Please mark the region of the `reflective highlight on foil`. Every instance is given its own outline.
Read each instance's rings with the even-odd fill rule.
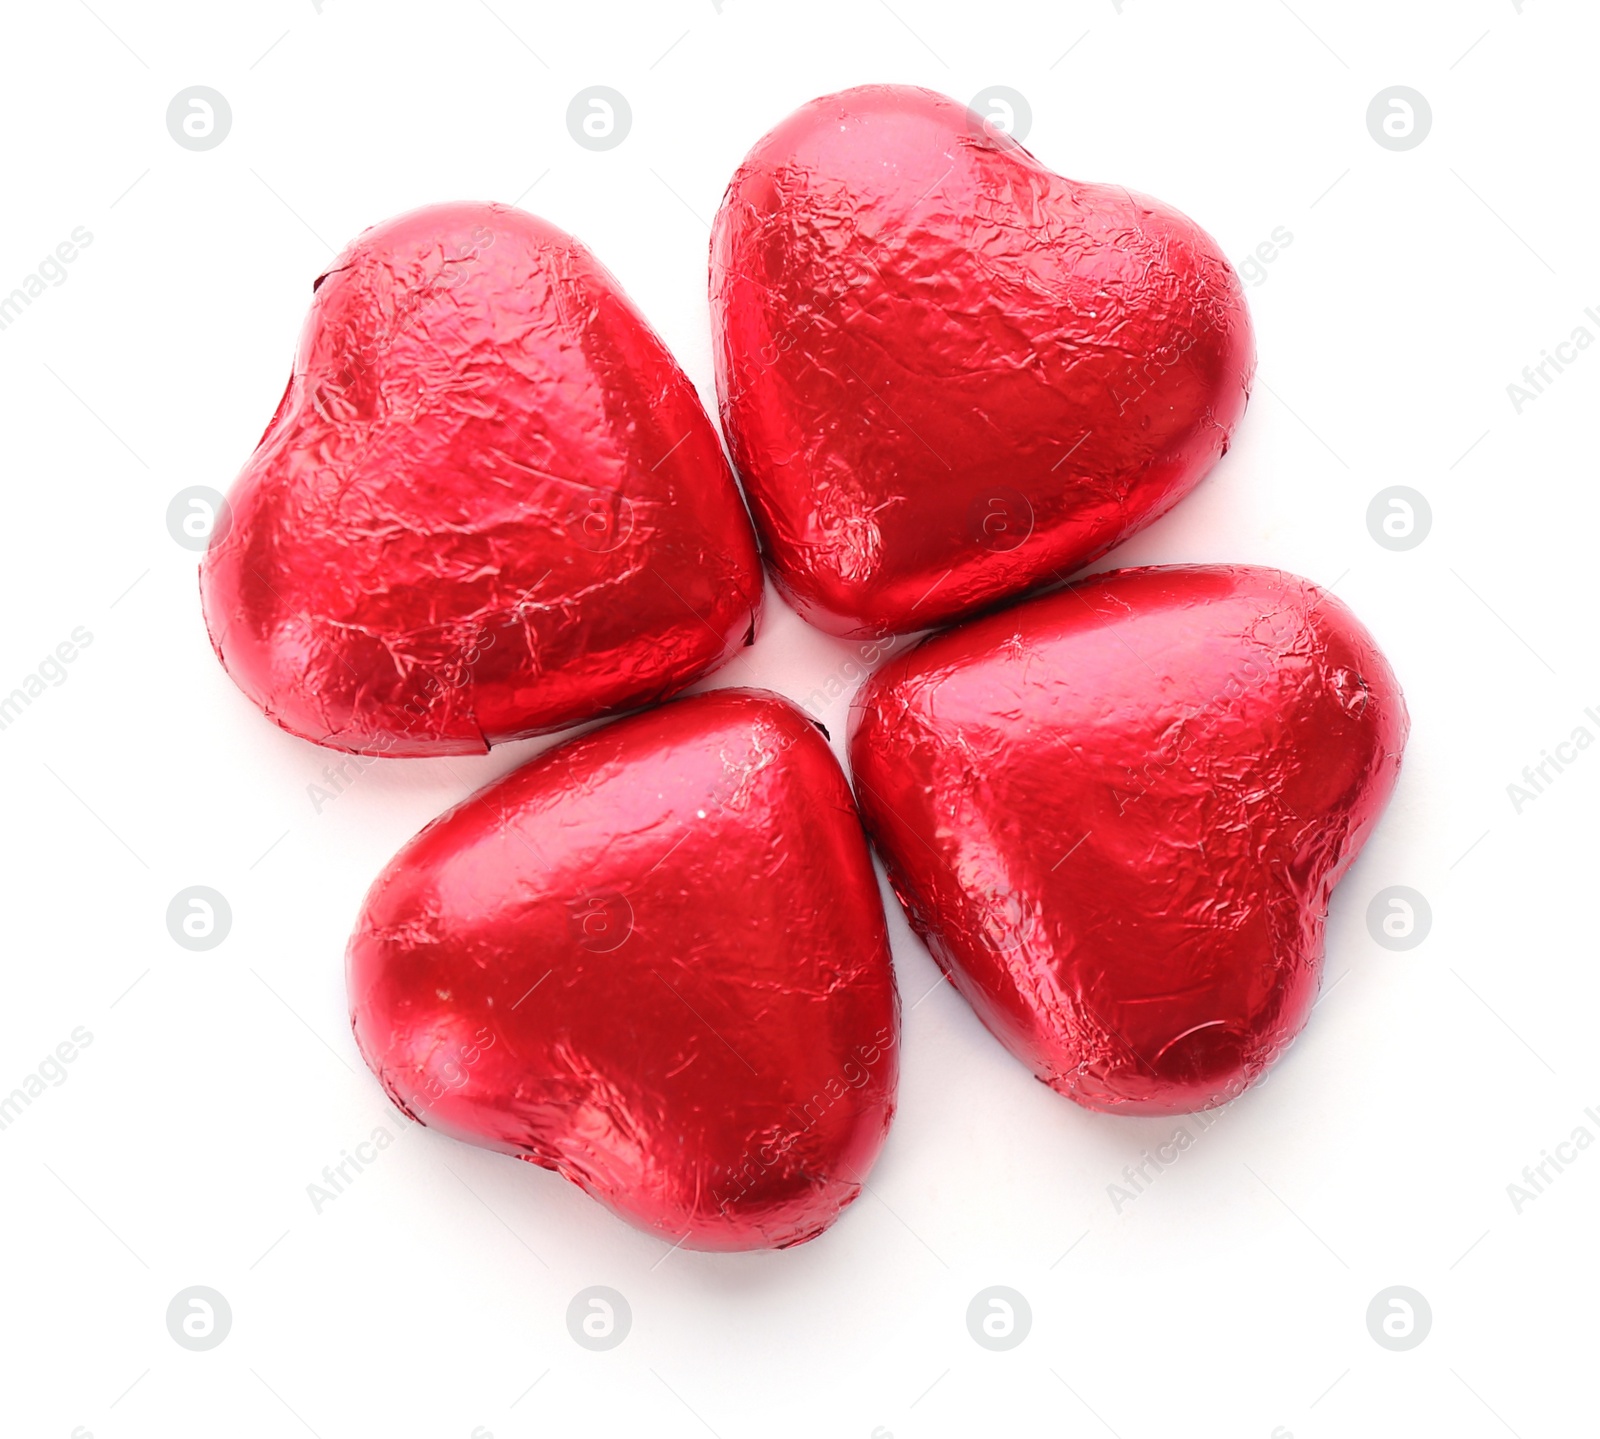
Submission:
[[[878,885],[847,783],[819,729],[789,702],[759,691],[719,690],[612,723],[545,753],[436,820],[403,849],[371,889],[348,951],[348,984],[357,1045],[392,1099],[412,1117],[444,1133],[557,1171],[634,1224],[688,1249],[782,1248],[817,1236],[857,1194],[887,1135],[898,1076],[898,1006]]]
[[[1178,211],[1120,187],[1067,181],[949,98],[908,86],[866,86],[807,103],[756,144],[733,178],[715,222],[709,271],[721,420],[779,588],[810,622],[839,635],[870,636],[929,628],[1066,576],[1168,510],[1224,455],[1247,402],[1254,368],[1254,341],[1241,283],[1214,240]]]
[[[1374,828],[1397,779],[1409,720],[1395,676],[1370,635],[1338,599],[1305,580],[1270,569],[1212,566],[1117,570],[934,637],[887,664],[865,685],[852,710],[851,763],[862,814],[914,928],[989,1029],[1048,1085],[1089,1108],[1129,1113],[1174,1114],[1224,1103],[1255,1081],[1305,1024],[1318,989],[1329,895]]]
[[[716,668],[753,636],[762,590],[754,536],[716,434],[689,381],[608,272],[575,239],[536,217],[499,205],[459,203],[424,208],[366,231],[319,277],[292,375],[277,412],[229,495],[231,523],[219,530],[202,564],[201,591],[211,642],[236,685],[285,730],[337,749],[391,755],[461,754],[667,697]]]

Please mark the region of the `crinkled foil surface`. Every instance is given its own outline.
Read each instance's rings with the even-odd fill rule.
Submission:
[[[433,822],[397,856],[369,893],[347,955],[349,992],[358,1047],[396,1104],[431,1128],[557,1171],[634,1224],[691,1249],[730,1250],[788,1246],[817,1236],[854,1196],[883,1143],[892,1113],[898,1069],[898,1005],[879,890],[847,783],[817,727],[788,702],[760,691],[719,690],[612,723],[542,755]]]
[[[1076,183],[1056,175],[951,99],[915,87],[871,85],[806,104],[758,143],[733,178],[713,228],[710,282],[722,420],[778,585],[809,621],[836,634],[877,635],[936,626],[1070,573],[1158,516],[1194,486],[1225,451],[1248,398],[1255,348],[1241,283],[1213,240],[1182,213],[1114,186]]]
[[[276,415],[236,483],[201,570],[202,601],[214,648],[237,685],[284,729],[333,748],[398,755],[462,753],[666,697],[713,669],[753,635],[762,583],[753,533],[712,425],[687,378],[606,270],[576,240],[534,216],[499,205],[460,203],[424,208],[364,232],[318,280],[294,370]]]
[[[1396,678],[1370,635],[1339,600],[1307,581],[1271,569],[1214,566],[1116,570],[935,637],[885,665],[865,687],[852,712],[851,762],[863,815],[916,930],[991,1031],[1050,1086],[1091,1109],[1172,1114],[1226,1103],[1257,1078],[1305,1023],[1318,989],[1330,892],[1374,827],[1397,778],[1409,722]]]

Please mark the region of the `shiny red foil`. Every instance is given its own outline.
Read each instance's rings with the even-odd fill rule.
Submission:
[[[690,382],[609,273],[579,242],[541,219],[500,205],[459,203],[421,209],[366,231],[319,277],[290,382],[271,424],[229,494],[229,516],[216,530],[200,574],[205,616],[215,650],[239,688],[284,729],[336,749],[395,755],[459,754],[664,698],[714,669],[753,636],[762,589],[754,536],[716,434]]]
[[[865,686],[852,711],[851,762],[863,815],[914,927],[989,1029],[1051,1087],[1091,1109],[1166,1115],[1224,1104],[1256,1079],[1304,1025],[1318,990],[1329,894],[1373,829],[1398,775],[1409,722],[1397,681],[1370,635],[1339,600],[1305,580],[1270,569],[1214,566],[1118,570],[934,637],[885,665]]]
[[[348,952],[348,985],[357,1045],[390,1096],[408,1115],[446,1134],[556,1170],[635,1225],[688,1248],[724,1251],[787,1246],[816,1237],[854,1197],[884,1141],[893,1109],[898,1067],[898,1005],[879,890],[849,788],[819,728],[788,702],[766,692],[723,689],[618,721],[550,750],[437,819],[404,848],[370,890]]]
[[[1189,491],[1225,452],[1248,399],[1255,348],[1241,283],[1214,241],[1182,213],[1119,187],[1067,181],[951,99],[911,86],[869,86],[814,100],[759,141],[733,178],[713,228],[710,282],[721,418],[779,589],[813,623],[837,635],[868,636],[933,627],[1065,576],[1153,520]]]

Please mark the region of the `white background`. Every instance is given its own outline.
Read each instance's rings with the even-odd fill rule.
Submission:
[[[976,5],[914,0],[668,0],[638,5],[267,0],[244,5],[97,0],[6,9],[2,294],[81,224],[94,241],[0,338],[4,471],[0,693],[81,625],[94,642],[0,737],[6,896],[0,1094],[82,1025],[94,1041],[0,1137],[3,1214],[0,1429],[19,1436],[438,1436],[1083,1436],[1562,1435],[1592,1431],[1597,1145],[1517,1213],[1506,1187],[1600,1105],[1592,838],[1600,753],[1591,749],[1518,814],[1505,787],[1598,706],[1593,420],[1600,354],[1590,350],[1518,415],[1505,388],[1598,307],[1593,94],[1600,19],[1576,0],[1293,0]],[[376,1125],[402,1131],[348,1035],[341,951],[366,885],[395,849],[435,813],[540,747],[511,744],[485,758],[381,763],[318,815],[307,793],[330,756],[275,730],[234,691],[206,646],[191,554],[167,536],[166,505],[186,485],[228,486],[278,401],[314,275],[363,226],[443,198],[517,200],[582,237],[616,273],[713,404],[705,283],[707,224],[743,151],[799,102],[878,79],[923,83],[965,99],[1004,83],[1031,101],[1030,150],[1058,170],[1155,194],[1195,216],[1239,262],[1281,225],[1294,237],[1250,292],[1261,356],[1258,388],[1231,455],[1193,497],[1115,554],[1114,563],[1245,560],[1333,583],[1390,653],[1415,724],[1396,801],[1331,910],[1325,1000],[1286,1059],[1119,1214],[1107,1186],[1182,1122],[1095,1116],[1046,1091],[985,1034],[889,905],[906,1016],[900,1113],[868,1193],[819,1241],[790,1252],[718,1257],[666,1251],[551,1174],[414,1131],[318,1215],[305,1188]],[[806,628],[771,595],[763,639],[723,682],[763,683],[805,699],[853,650]],[[608,154],[579,149],[564,126],[570,96],[597,83],[629,97],[633,132]],[[591,1354],[567,1336],[566,1303],[591,1283],[626,1294],[634,1328],[620,1348]],[[967,1335],[968,1300],[992,1283],[1027,1295],[1034,1328],[1020,1348],[992,1354]],[[167,936],[167,902],[194,883],[227,895],[234,926],[218,949],[191,954]],[[194,83],[227,95],[234,127],[218,149],[191,154],[167,135],[168,100]],[[196,1283],[228,1297],[234,1324],[220,1348],[193,1354],[168,1337],[166,1304]],[[1434,512],[1426,542],[1394,554],[1368,536],[1367,503],[1391,483],[1420,489]],[[1409,153],[1381,149],[1364,123],[1371,96],[1397,83],[1427,95],[1433,130]],[[1406,954],[1380,948],[1365,923],[1371,895],[1400,883],[1428,896],[1432,933]],[[1397,1283],[1428,1297],[1433,1329],[1417,1349],[1393,1354],[1368,1337],[1368,1300]]]

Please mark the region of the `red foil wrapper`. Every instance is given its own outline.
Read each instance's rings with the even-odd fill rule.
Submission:
[[[1240,281],[1213,240],[1179,212],[1118,187],[1064,180],[956,102],[920,88],[874,85],[811,101],[758,142],[734,177],[715,222],[710,256],[720,414],[770,563],[783,594],[813,623],[837,635],[867,636],[929,628],[1067,575],[1165,512],[1224,454],[1246,404],[1254,366],[1254,341]]]
[[[714,669],[754,635],[762,579],[752,531],[716,434],[689,381],[608,272],[572,237],[528,214],[499,205],[460,203],[422,209],[366,231],[319,277],[296,364],[278,411],[235,485],[200,572],[204,611],[214,647],[236,684],[288,731],[336,749],[395,755],[463,753],[661,699]]]
[[[866,684],[852,711],[851,760],[862,813],[915,929],[990,1030],[1051,1087],[1091,1109],[1156,1115],[1226,1103],[1256,1079],[1304,1025],[1318,990],[1329,894],[1373,829],[1396,781],[1409,722],[1395,676],[1371,637],[1341,602],[1309,582],[1274,570],[1239,567],[1176,567],[1114,571],[933,638],[889,663]]]
[[[347,958],[356,1042],[391,1098],[410,1116],[449,1135],[558,1171],[630,1222],[690,1249],[733,1250],[790,1246],[818,1235],[856,1195],[890,1125],[898,1071],[898,1005],[879,890],[848,785],[819,729],[787,701],[760,691],[718,690],[619,721],[545,753],[430,824],[396,857],[368,894]]]

